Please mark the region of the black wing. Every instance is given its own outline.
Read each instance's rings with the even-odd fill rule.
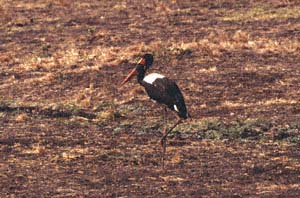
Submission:
[[[142,85],[143,85],[150,98],[160,103],[167,105],[171,110],[176,111],[178,115],[182,118],[186,118],[189,116],[188,115],[183,95],[182,94],[176,83],[172,80],[165,77],[163,78],[157,78],[152,84],[145,82],[144,81]]]

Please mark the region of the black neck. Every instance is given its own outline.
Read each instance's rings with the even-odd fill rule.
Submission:
[[[144,79],[145,73],[146,72],[144,68],[144,65],[139,64],[136,68],[137,72],[137,79],[139,83],[140,84],[141,84],[143,79]]]

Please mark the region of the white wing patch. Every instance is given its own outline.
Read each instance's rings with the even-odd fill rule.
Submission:
[[[175,111],[179,112],[179,111],[176,105],[174,105],[174,107]]]
[[[157,73],[152,73],[150,74],[146,76],[145,76],[143,80],[148,83],[151,84],[157,79],[159,78],[163,78],[166,77],[162,75]]]

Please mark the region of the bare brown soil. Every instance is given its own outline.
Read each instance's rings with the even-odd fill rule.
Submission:
[[[220,0],[178,1],[174,0],[160,1],[100,1],[42,0],[12,1],[0,0],[0,197],[300,197],[300,92],[300,4],[296,1],[244,1]],[[121,88],[119,84],[134,65],[137,58],[147,51],[155,54],[155,63],[151,71],[162,73],[177,81],[185,96],[188,108],[193,118],[176,128],[169,138],[167,151],[166,170],[161,169],[159,140],[161,136],[162,120],[162,108],[152,103],[134,80]],[[168,117],[170,125],[174,118],[171,112]]]

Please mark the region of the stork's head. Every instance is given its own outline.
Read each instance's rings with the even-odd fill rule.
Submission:
[[[122,81],[121,86],[130,80],[136,73],[142,69],[145,73],[150,67],[151,65],[152,67],[153,61],[153,56],[154,55],[146,53],[148,54],[144,54],[137,63],[137,66],[130,72],[126,78]],[[143,68],[143,69],[141,68],[142,66]]]
[[[140,60],[138,64],[144,64],[142,65],[146,66],[147,70],[151,65],[152,67],[153,61],[153,55],[151,54],[144,54],[142,58]]]

